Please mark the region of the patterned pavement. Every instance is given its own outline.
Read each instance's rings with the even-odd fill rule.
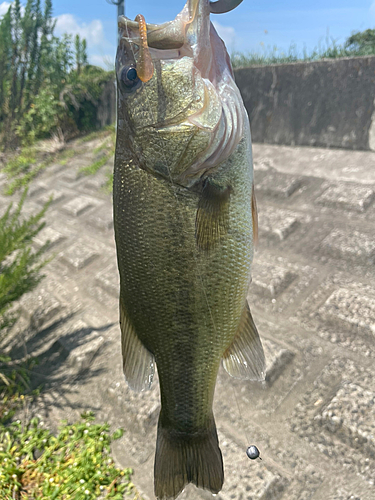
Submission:
[[[257,326],[263,340],[267,361],[267,378],[263,384],[236,381],[221,371],[218,378],[214,408],[225,465],[225,486],[215,498],[222,500],[373,500],[375,496],[375,350],[375,153],[370,153],[254,144],[256,189],[259,211],[260,243],[255,255],[249,300]],[[32,184],[25,207],[26,214],[35,213],[51,195],[55,198],[46,216],[47,225],[35,240],[36,248],[50,240],[49,254],[55,257],[46,267],[46,277],[38,288],[20,300],[22,318],[13,330],[13,352],[21,356],[31,352],[40,358],[35,384],[45,384],[38,405],[26,409],[27,415],[38,414],[53,429],[61,419],[75,420],[83,410],[94,410],[98,421],[109,421],[113,428],[122,427],[127,431],[113,446],[114,459],[122,466],[135,468],[134,481],[145,498],[153,499],[153,463],[159,402],[157,382],[150,392],[138,394],[128,389],[122,376],[118,319],[118,282],[113,231],[111,196],[102,190],[110,162],[95,176],[85,177],[78,170],[97,159],[98,140],[75,146],[76,155],[67,161],[50,166]],[[180,498],[198,500],[211,498],[211,494],[189,485]],[[263,460],[249,461],[245,452],[250,443],[258,446]],[[0,196],[0,212],[10,199]]]

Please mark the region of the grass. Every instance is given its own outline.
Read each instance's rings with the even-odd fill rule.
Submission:
[[[19,364],[11,361],[7,357],[0,355],[0,500],[26,500],[30,499],[47,500],[53,499],[64,500],[92,500],[108,498],[122,500],[125,494],[132,495],[133,500],[140,499],[139,493],[131,481],[133,471],[129,468],[123,469],[117,468],[110,455],[111,442],[123,436],[123,429],[118,429],[111,434],[107,423],[101,424],[94,423],[94,416],[92,412],[83,413],[80,420],[72,425],[63,421],[56,436],[44,427],[44,423],[37,418],[33,418],[28,423],[23,423],[19,420],[11,421],[17,411],[24,402],[29,401],[39,395],[39,390],[29,392],[29,375],[37,360],[30,359],[27,363]]]
[[[80,171],[86,175],[94,175],[107,163],[111,156],[113,156],[115,151],[115,127],[116,126],[112,125],[105,128],[106,133],[104,137],[110,137],[106,140],[96,148],[94,150],[94,154],[104,153],[100,158],[96,160],[91,164],[87,166],[80,169]]]
[[[249,51],[245,53],[236,51],[232,51],[231,60],[233,68],[238,68],[252,66],[290,63],[299,62],[317,61],[325,59],[334,59],[346,57],[355,57],[375,55],[375,47],[367,47],[359,49],[347,48],[343,45],[339,45],[337,41],[327,35],[325,44],[318,43],[320,45],[309,52],[305,47],[301,52],[295,43],[291,44],[287,52],[275,46],[266,46],[261,42],[261,51]]]
[[[77,144],[82,144],[86,142],[89,142],[96,139],[103,137],[105,137],[114,131],[115,126],[113,125],[109,125],[97,131],[92,132],[84,136],[77,140]]]
[[[117,468],[110,456],[110,443],[123,435],[121,428],[110,434],[108,424],[93,424],[94,416],[92,411],[81,415],[81,420],[71,425],[64,420],[56,436],[43,427],[43,422],[36,418],[31,419],[27,425],[23,425],[19,419],[7,426],[0,425],[0,500],[34,498],[42,500],[58,499],[71,500],[92,500],[100,498],[111,498],[115,500],[122,500],[125,493],[132,494],[133,498],[139,495],[131,481],[132,470]]]

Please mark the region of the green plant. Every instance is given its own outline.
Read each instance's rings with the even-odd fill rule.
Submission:
[[[80,171],[86,175],[92,175],[98,172],[102,166],[103,166],[107,163],[111,156],[113,156],[115,151],[115,126],[110,126],[106,128],[109,133],[109,139],[107,139],[108,134],[105,135],[105,140],[98,147],[93,150],[95,154],[102,153],[102,156],[91,164],[87,166],[80,169]]]
[[[22,209],[27,193],[26,189],[14,211],[12,203],[8,207],[0,219],[0,343],[2,351],[6,345],[9,330],[17,320],[18,316],[16,310],[10,311],[15,302],[28,292],[34,289],[43,277],[41,270],[48,260],[42,258],[47,246],[44,246],[37,251],[33,251],[32,246],[33,239],[44,226],[42,219],[50,203],[45,204],[40,212],[27,218],[22,218]],[[21,364],[15,362],[8,356],[0,353],[0,424],[10,418],[28,391],[29,387],[29,380],[27,374],[36,362],[31,359]]]
[[[102,497],[122,500],[125,493],[139,496],[131,480],[132,469],[118,469],[110,457],[110,443],[123,435],[121,428],[110,435],[108,424],[93,424],[94,416],[92,411],[81,415],[82,420],[72,425],[64,421],[56,437],[43,427],[43,423],[35,417],[24,427],[19,420],[6,427],[0,425],[0,495],[0,499],[17,498],[37,498],[41,500],[59,499],[70,500],[92,500]]]
[[[22,219],[21,212],[28,191],[25,190],[15,210],[12,212],[13,203],[10,203],[7,209],[0,219],[0,341],[3,331],[15,322],[15,316],[7,314],[10,306],[24,294],[34,289],[44,276],[39,272],[48,261],[47,259],[42,260],[42,256],[46,249],[46,244],[37,251],[32,250],[32,240],[45,225],[42,219],[50,203],[45,204],[41,211],[26,219]]]
[[[316,61],[329,58],[356,57],[370,55],[375,55],[375,30],[365,30],[367,31],[352,34],[343,45],[338,44],[337,41],[327,35],[325,44],[319,43],[319,45],[309,52],[305,47],[301,53],[294,42],[291,44],[287,52],[275,46],[265,46],[261,43],[261,51],[251,51],[246,53],[234,51],[231,55],[232,67],[237,68],[259,65],[282,64],[303,61]]]
[[[43,10],[40,0],[27,0],[23,10],[19,0],[15,0],[10,5],[8,11],[0,20],[0,144],[5,149],[13,149],[19,145],[32,144],[36,139],[48,137],[53,132],[61,138],[68,139],[76,135],[80,131],[96,128],[97,124],[96,116],[97,102],[101,94],[103,85],[114,77],[113,72],[107,72],[98,67],[87,65],[87,43],[77,35],[73,41],[73,36],[65,34],[60,38],[54,35],[55,21],[52,15],[52,0],[45,0]]]

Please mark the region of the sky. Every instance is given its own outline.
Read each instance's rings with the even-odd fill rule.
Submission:
[[[210,16],[218,32],[225,42],[229,51],[255,51],[259,53],[274,46],[287,53],[293,42],[301,53],[305,47],[309,51],[326,44],[327,35],[338,43],[343,43],[353,31],[360,31],[370,28],[375,28],[375,0],[243,0],[242,4],[230,13]],[[109,69],[113,63],[116,50],[117,36],[116,17],[118,8],[104,0],[53,0],[53,14],[57,20],[55,34],[60,35],[66,32],[79,35],[87,39],[89,62]],[[185,0],[125,0],[125,14],[133,20],[138,13],[143,14],[147,22],[158,23],[172,20],[183,7]],[[6,12],[10,2],[0,0],[0,16]]]

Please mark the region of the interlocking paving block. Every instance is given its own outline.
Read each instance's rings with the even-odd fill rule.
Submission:
[[[86,323],[80,320],[70,326],[69,330],[56,341],[59,346],[61,346],[68,355],[67,361],[72,367],[78,371],[85,370],[89,367],[99,350],[105,342],[103,337],[89,327]]]
[[[42,183],[35,183],[37,184],[32,184],[28,190],[28,196],[31,197],[39,195],[48,189],[46,184]]]
[[[45,324],[52,319],[63,309],[63,305],[54,296],[44,289],[40,289],[35,292],[28,293],[21,298],[20,304],[23,314],[30,322],[33,327],[38,328]]]
[[[344,382],[330,401],[315,418],[325,429],[334,434],[352,447],[360,449],[375,458],[375,393],[369,390],[364,389],[355,383],[349,382]]]
[[[294,353],[290,351],[290,350],[271,340],[263,338],[262,342],[264,350],[266,362],[266,382],[271,385],[280,375],[287,365],[294,357]]]
[[[47,172],[49,175],[58,173],[64,169],[66,169],[66,165],[60,163],[56,163],[49,166],[48,165]]]
[[[39,203],[44,205],[47,202],[52,198],[52,204],[58,203],[60,201],[65,197],[65,193],[61,191],[54,189],[53,189],[46,192],[41,196],[39,197],[38,202]]]
[[[51,227],[47,226],[48,227],[45,227],[35,236],[34,241],[38,247],[40,247],[44,245],[48,242],[49,242],[49,248],[56,245],[65,239],[65,236]]]
[[[374,404],[375,393],[374,372],[373,368],[364,369],[359,362],[346,358],[337,356],[326,366],[315,380],[310,389],[303,394],[300,401],[295,408],[291,421],[291,430],[305,441],[310,443],[315,453],[325,455],[343,469],[353,474],[360,475],[368,482],[375,483],[375,445],[374,441],[375,419]]]
[[[113,216],[112,211],[108,210],[109,211],[104,211],[96,212],[97,213],[91,215],[88,219],[88,223],[92,226],[101,231],[106,231],[112,228],[113,226]]]
[[[334,229],[324,239],[321,245],[324,252],[336,258],[343,258],[358,261],[365,263],[369,260],[375,261],[375,240],[373,235],[365,234],[355,230],[353,231],[344,231],[339,229]]]
[[[347,209],[359,212],[364,212],[375,198],[375,192],[370,187],[357,186],[343,183],[331,185],[326,183],[322,186],[327,189],[315,200],[320,204],[337,207],[341,207]]]
[[[319,313],[323,319],[336,323],[340,326],[349,330],[354,327],[359,328],[365,332],[375,336],[375,288],[373,296],[365,294],[366,290],[358,284],[351,289],[341,288],[334,291],[319,309]]]
[[[69,184],[72,184],[82,179],[84,175],[83,172],[77,171],[74,169],[70,169],[60,178],[64,181]]]
[[[222,490],[217,496],[218,500],[242,500],[246,499],[261,500],[276,500],[282,497],[287,482],[284,478],[268,469],[264,462],[258,460],[250,461],[247,457],[245,451],[232,441],[219,433],[220,439],[220,446],[223,456],[225,467],[225,482]]]
[[[256,189],[258,190],[272,195],[286,198],[291,196],[301,185],[301,179],[274,171],[270,172],[257,184]]]
[[[95,201],[89,197],[80,196],[73,199],[64,205],[62,206],[62,210],[70,215],[75,216],[80,216],[84,212],[91,207],[95,205]]]
[[[117,267],[115,264],[112,264],[96,275],[95,278],[96,283],[103,289],[111,295],[117,298],[119,295],[119,275]]]
[[[299,223],[298,215],[292,212],[278,208],[268,207],[264,207],[259,212],[259,227],[260,231],[265,233],[269,236],[275,237],[281,240],[283,240],[296,229]]]
[[[252,286],[255,292],[260,295],[270,297],[270,298],[278,296],[297,276],[296,274],[285,268],[266,263],[258,263],[255,261],[253,269],[253,273]]]
[[[275,164],[274,166],[274,161],[270,158],[264,157],[256,158],[258,159],[254,159],[254,168],[255,172],[260,171],[268,171],[269,169],[273,169],[274,171]]]
[[[63,262],[67,264],[72,268],[76,270],[81,269],[86,266],[94,260],[99,255],[94,248],[93,248],[82,239],[80,239],[59,254],[59,259]]]
[[[138,393],[132,390],[128,387],[123,374],[120,381],[112,381],[109,386],[106,392],[107,397],[116,405],[116,410],[120,412],[123,417],[126,418],[134,432],[139,432],[144,435],[156,426],[158,418],[160,407],[159,385],[156,373],[150,390]]]

